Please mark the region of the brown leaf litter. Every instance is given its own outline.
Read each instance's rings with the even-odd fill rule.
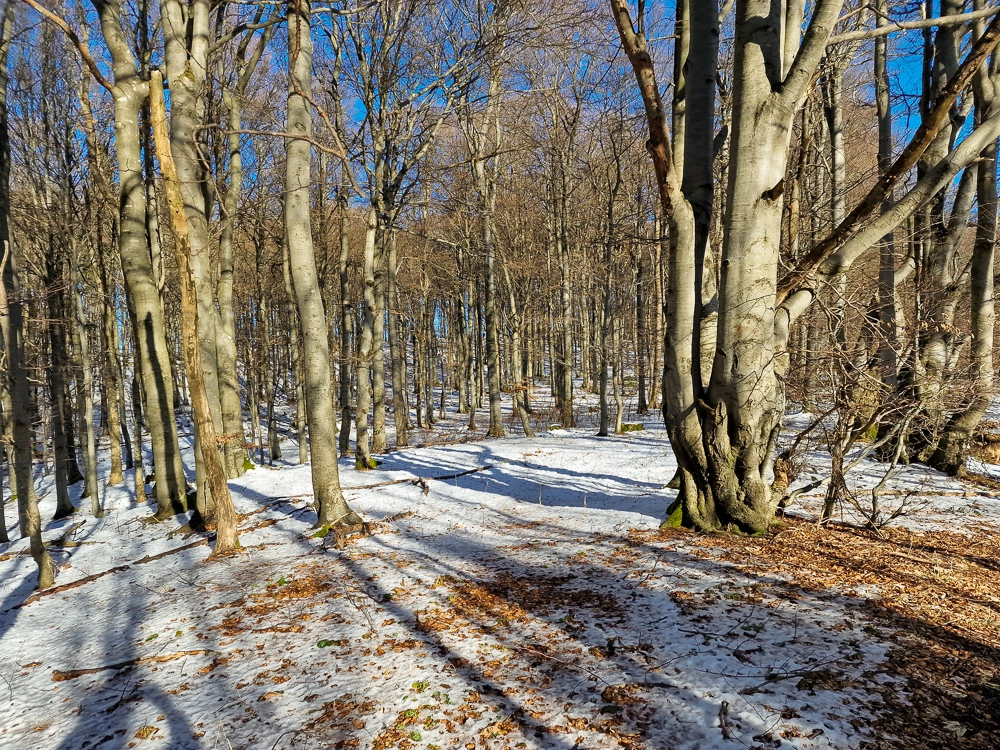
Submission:
[[[995,750],[1000,747],[1000,531],[984,524],[965,533],[885,529],[882,538],[864,529],[819,526],[810,522],[787,520],[768,535],[758,538],[721,534],[698,537],[674,530],[633,536],[633,541],[668,541],[684,536],[688,542],[713,551],[751,577],[781,577],[789,596],[798,596],[797,590],[864,598],[864,609],[873,621],[866,632],[895,642],[882,673],[905,680],[905,695],[899,695],[891,684],[879,688],[885,703],[872,727],[878,739],[865,745],[868,750]],[[873,681],[877,674],[873,671],[864,675]]]

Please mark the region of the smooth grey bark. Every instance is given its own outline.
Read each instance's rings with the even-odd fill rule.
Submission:
[[[636,279],[635,312],[636,330],[635,345],[637,360],[638,399],[637,412],[640,416],[648,413],[647,389],[646,309],[645,294],[645,281],[643,275],[643,253],[640,245],[636,253]]]
[[[527,406],[527,387],[524,375],[523,347],[524,317],[518,303],[511,277],[508,263],[501,263],[505,276],[509,310],[510,332],[510,344],[508,348],[510,352],[511,362],[510,369],[512,385],[512,406],[521,423],[525,437],[534,437],[535,433],[530,423],[530,416]],[[442,407],[444,403],[442,386]]]
[[[260,318],[262,349],[260,353],[261,367],[260,376],[264,386],[267,409],[266,423],[268,446],[268,464],[273,465],[275,460],[281,458],[280,441],[276,426],[275,403],[275,374],[272,365],[273,351],[272,346],[270,296],[263,293],[261,280],[265,243],[263,222],[259,222],[255,235],[256,265],[256,276],[258,295],[260,302]]]
[[[173,228],[174,254],[180,291],[181,335],[185,367],[190,385],[192,412],[197,444],[202,444],[207,484],[214,502],[214,516],[216,520],[216,538],[213,556],[230,553],[240,548],[238,536],[238,518],[227,483],[224,465],[218,446],[200,359],[201,348],[198,336],[198,306],[185,204],[175,163],[171,153],[170,137],[167,128],[162,73],[156,70],[151,73],[149,85],[151,120],[155,136],[155,143]],[[193,518],[190,525],[194,527],[201,519]]]
[[[11,251],[8,224],[10,199],[9,186],[10,155],[7,123],[6,84],[6,65],[2,65],[5,72],[0,80],[0,240],[3,244],[2,288],[0,288],[0,330],[7,359],[7,374],[12,401],[11,416],[11,430],[13,438],[13,486],[16,490],[19,521],[22,536],[30,539],[30,551],[39,571],[38,588],[45,589],[54,584],[54,566],[41,538],[41,522],[32,473],[32,444],[33,440],[30,409],[30,388],[24,356],[23,301]],[[5,11],[5,22],[10,13],[9,6]]]
[[[718,54],[718,6],[714,1],[689,5],[692,49],[689,60],[683,172],[674,163],[666,117],[645,39],[643,23],[635,24],[623,0],[609,0],[616,24],[643,98],[651,136],[647,146],[653,161],[664,214],[671,226],[664,379],[664,414],[679,467],[680,497],[667,522],[708,530],[732,525],[747,532],[760,532],[769,526],[778,500],[771,493],[770,478],[783,404],[782,374],[776,368],[775,301],[778,252],[781,242],[783,182],[793,118],[801,106],[842,6],[841,0],[819,0],[814,7],[804,39],[800,43],[796,2],[784,9],[764,0],[737,3],[732,98],[733,118],[728,169],[714,364],[707,393],[699,373],[705,280],[700,276],[708,250],[704,238],[711,223],[712,168],[714,157],[715,84]]]
[[[959,475],[964,471],[969,443],[974,432],[993,400],[995,375],[993,362],[994,332],[996,323],[994,282],[998,200],[997,179],[997,142],[995,138],[982,150],[976,167],[977,216],[975,241],[968,271],[971,312],[971,345],[970,358],[972,385],[964,404],[950,415],[928,463],[932,467],[952,475]],[[995,52],[988,64],[978,72],[973,82],[976,125],[997,111],[1000,80],[1000,62]],[[982,26],[978,24],[974,34],[982,35]],[[982,8],[982,2],[976,2],[977,9]]]
[[[613,275],[612,271],[613,251],[613,245],[609,237],[605,244],[605,264],[607,276],[605,281],[604,296],[600,330],[599,399],[599,425],[598,436],[605,437],[609,435],[610,413],[608,395],[610,354],[611,340],[611,328],[613,324]]]
[[[287,131],[296,138],[286,138],[285,227],[290,265],[303,339],[303,365],[311,444],[312,482],[319,526],[350,525],[360,523],[361,519],[347,505],[340,487],[333,386],[326,318],[322,300],[313,247],[310,212],[311,148],[307,140],[312,134],[310,106],[312,83],[312,43],[309,0],[294,0],[288,4],[288,64],[289,86],[287,109]]]
[[[13,436],[14,410],[11,396],[14,384],[14,374],[11,370],[10,348],[13,342],[7,293],[8,288],[7,265],[10,260],[9,214],[10,210],[10,159],[9,125],[7,101],[9,74],[9,56],[13,27],[13,0],[5,0],[0,17],[0,244],[0,322],[0,356],[4,362],[7,373],[0,377],[0,418],[2,422],[3,458],[6,463],[10,493],[12,497],[18,494],[17,460]],[[6,526],[4,503],[0,500],[0,544],[9,542]],[[10,280],[11,289],[16,277],[12,274]],[[29,453],[29,483],[31,478]]]
[[[375,268],[380,259],[376,258],[377,233],[379,228],[379,216],[374,202],[366,214],[366,228],[364,250],[363,283],[363,303],[364,311],[362,327],[358,343],[357,384],[357,395],[355,415],[356,438],[355,449],[355,465],[358,470],[369,470],[375,468],[375,461],[371,455],[371,448],[369,434],[369,412],[372,395],[371,375],[375,349],[374,332],[376,310],[375,287]]]
[[[454,305],[457,328],[459,369],[459,413],[471,413],[470,429],[475,429],[473,401],[472,395],[474,388],[473,361],[474,348],[472,340],[471,328],[468,319],[468,309],[472,301],[469,284],[459,286]],[[467,248],[462,244],[456,244],[456,260],[460,278],[469,278],[470,274]]]
[[[102,348],[104,353],[100,366],[103,396],[102,401],[106,416],[106,424],[109,440],[110,464],[108,487],[123,483],[122,444],[124,417],[124,401],[122,395],[119,351],[117,345],[117,331],[102,233],[99,227],[96,233],[96,251],[101,317],[100,327]],[[88,157],[88,163],[106,209],[111,209],[116,203],[103,172],[97,145],[89,92],[89,77],[85,75],[81,77],[80,103],[84,118],[84,128]],[[129,468],[133,465],[130,441],[126,433],[125,440]],[[112,228],[112,237],[117,236],[118,218],[111,210]]]
[[[501,384],[496,300],[496,234],[495,219],[497,190],[496,181],[500,163],[496,153],[501,147],[502,130],[500,116],[502,68],[496,64],[491,66],[483,114],[479,119],[467,98],[461,112],[460,125],[465,135],[474,185],[477,193],[482,247],[484,258],[487,389],[489,401],[489,425],[487,435],[491,437],[504,437],[501,407]]]
[[[373,327],[372,372],[372,410],[373,414],[372,425],[372,451],[376,453],[384,453],[387,447],[385,396],[385,365],[384,346],[385,340],[386,276],[385,272],[388,236],[391,232],[394,218],[390,218],[377,237],[379,252],[374,276],[375,314],[371,322]]]
[[[161,519],[186,511],[186,481],[180,454],[177,429],[171,391],[172,375],[159,289],[147,243],[146,226],[146,201],[138,127],[139,109],[148,92],[148,84],[139,78],[137,65],[122,25],[121,10],[118,0],[94,0],[105,42],[112,56],[115,94],[115,129],[120,191],[120,214],[119,248],[126,287],[135,316],[137,370],[146,394],[146,415],[157,475],[155,487],[158,510],[156,516]]]
[[[500,389],[499,352],[496,299],[495,247],[493,237],[484,228],[484,243],[486,248],[485,267],[485,310],[487,385],[489,401],[489,424],[487,435],[491,437],[503,437],[505,433],[502,422]]]
[[[219,243],[219,276],[216,291],[219,318],[216,333],[216,360],[223,435],[223,450],[229,479],[244,474],[244,462],[248,457],[245,439],[237,364],[237,354],[233,291],[235,268],[233,238],[242,191],[243,173],[240,133],[242,126],[242,100],[265,49],[276,27],[272,25],[263,29],[253,50],[248,57],[248,48],[255,34],[245,34],[237,47],[235,57],[237,78],[234,90],[223,87],[222,96],[228,112],[229,133],[228,138],[228,184],[223,201]],[[190,50],[200,58],[202,53],[200,45]],[[255,21],[260,23],[263,12],[261,7],[255,16]],[[254,417],[259,423],[259,413],[255,411]]]
[[[895,237],[889,232],[879,243],[879,277],[878,296],[879,318],[879,354],[882,382],[890,389],[896,389],[898,369],[896,323],[897,317],[896,300]],[[878,162],[880,174],[885,174],[892,162],[893,146],[892,122],[888,67],[887,41],[885,36],[880,36],[874,43],[874,69],[875,95],[878,129]],[[884,28],[888,22],[888,0],[875,0],[876,28]],[[892,198],[891,194],[882,204],[882,212],[891,208]]]

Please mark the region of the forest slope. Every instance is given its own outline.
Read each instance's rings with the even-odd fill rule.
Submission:
[[[873,534],[788,520],[766,539],[658,531],[674,466],[665,435],[655,429],[602,440],[582,431],[556,431],[541,436],[404,450],[388,454],[379,470],[362,474],[343,467],[347,499],[372,524],[370,536],[352,538],[339,550],[331,537],[313,538],[309,467],[258,468],[231,482],[245,550],[240,556],[211,561],[201,538],[172,535],[178,524],[143,524],[151,510],[132,504],[124,489],[108,489],[105,519],[76,516],[45,527],[63,589],[34,598],[34,567],[23,540],[0,553],[0,692],[6,693],[0,748],[162,747],[167,748],[515,748],[800,748],[1000,746],[995,716],[997,677],[997,499],[916,468],[903,468],[892,486],[927,502],[920,515],[904,519],[917,529]],[[53,499],[44,497],[42,515],[51,518]],[[422,484],[405,480],[463,474]]]

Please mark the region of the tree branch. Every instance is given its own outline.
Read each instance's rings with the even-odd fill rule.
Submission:
[[[854,234],[862,222],[878,209],[893,188],[917,162],[933,141],[944,122],[949,118],[953,104],[1000,41],[1000,14],[992,21],[980,39],[976,41],[966,58],[943,90],[935,105],[924,119],[911,140],[897,159],[845,219],[825,238],[813,246],[793,269],[779,282],[776,304],[781,305],[789,295],[812,277],[823,263]]]
[[[1000,13],[1000,5],[995,5],[980,10],[946,16],[906,21],[891,21],[886,25],[868,29],[861,29],[833,36],[827,41],[827,46],[858,40],[872,39],[903,31],[964,24]]]
[[[63,31],[76,47],[79,52],[84,63],[99,84],[109,92],[114,93],[114,87],[103,75],[97,66],[88,49],[77,34],[64,19],[44,7],[34,0],[22,0],[28,5]]]

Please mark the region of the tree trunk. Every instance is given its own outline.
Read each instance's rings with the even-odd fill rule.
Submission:
[[[637,411],[640,416],[648,414],[647,389],[646,313],[645,308],[646,300],[644,294],[645,283],[643,275],[643,254],[640,247],[636,254],[636,337],[635,346],[638,368],[638,398]]]
[[[352,370],[352,359],[351,348],[355,314],[350,291],[349,260],[349,242],[347,232],[347,217],[348,205],[346,187],[342,186],[338,199],[339,221],[339,273],[341,304],[340,334],[341,332],[339,390],[341,417],[339,440],[339,450],[341,456],[349,454],[352,415],[351,398]],[[394,374],[393,388],[397,388]]]
[[[307,330],[301,318],[301,310],[298,306],[297,299],[298,292],[294,289],[291,254],[288,242],[288,232],[286,228],[286,240],[283,246],[283,269],[286,305],[288,315],[292,378],[296,408],[295,418],[299,465],[309,461],[309,444],[307,436],[310,426],[307,419],[308,401],[304,381],[304,370],[309,366],[304,363],[304,349],[300,341],[300,329],[304,338]]]
[[[996,320],[994,294],[995,255],[998,197],[996,176],[998,147],[995,140],[984,149],[976,166],[977,200],[978,213],[975,240],[970,266],[970,286],[972,348],[971,352],[972,388],[967,403],[953,413],[947,422],[935,449],[928,460],[930,466],[954,476],[964,472],[970,439],[993,400],[995,380],[993,362],[994,332]],[[976,125],[980,124],[995,112],[998,103],[997,80],[1000,63],[994,54],[987,71],[978,72],[974,84]]]
[[[100,242],[96,248],[101,289],[101,341],[105,353],[101,369],[104,392],[107,407],[108,431],[111,464],[108,482],[108,486],[115,486],[124,482],[122,459],[122,434],[124,405],[121,378],[116,321],[103,248]],[[126,435],[125,439],[128,461],[128,468],[132,468],[132,459],[131,442]]]
[[[180,187],[180,179],[173,160],[167,127],[161,73],[153,70],[150,81],[151,116],[153,123],[157,154],[161,169],[174,231],[174,246],[181,300],[183,351],[190,389],[193,416],[207,475],[207,483],[215,504],[215,516],[217,523],[217,535],[213,555],[229,553],[239,548],[237,515],[229,490],[213,421],[202,365],[198,323],[199,309],[185,205],[185,199]]]
[[[39,570],[38,589],[45,589],[54,584],[54,566],[41,538],[41,522],[32,474],[32,433],[30,409],[30,389],[24,357],[23,304],[9,241],[8,219],[10,202],[9,183],[10,155],[7,124],[6,81],[0,79],[0,240],[3,244],[2,288],[0,292],[0,328],[7,357],[7,373],[12,401],[11,421],[12,425],[14,464],[12,472],[18,503],[19,523],[22,535],[30,539],[30,552]],[[5,25],[10,23],[10,7],[5,8]],[[2,78],[6,79],[7,64],[3,64]]]
[[[486,255],[485,264],[485,309],[487,372],[487,389],[489,396],[489,426],[487,435],[491,437],[503,437],[505,434],[503,426],[501,408],[501,388],[499,366],[499,348],[497,324],[496,303],[495,249],[492,231],[492,221],[488,218],[484,218],[484,242]]]
[[[733,121],[726,199],[715,356],[708,392],[704,390],[700,364],[708,233],[712,220],[715,96],[718,50],[718,6],[716,2],[689,3],[690,24],[683,166],[673,160],[670,135],[641,24],[637,33],[624,1],[610,0],[618,30],[642,94],[651,137],[646,146],[653,160],[663,212],[671,224],[663,412],[679,466],[680,494],[666,521],[708,530],[732,525],[745,532],[762,532],[770,524],[776,504],[770,485],[776,441],[784,405],[781,381],[775,299],[782,220],[782,195],[792,121],[804,99],[842,5],[841,0],[821,0],[814,6],[804,44],[800,43],[803,3],[788,3],[784,17],[775,18],[774,5],[766,0],[747,0],[737,6],[732,97]]]
[[[392,379],[393,407],[396,435],[395,442],[397,447],[408,446],[407,432],[409,428],[409,409],[407,399],[406,362],[406,345],[401,332],[402,326],[397,273],[396,229],[390,229],[387,239],[387,265],[389,340]]]
[[[170,82],[170,142],[178,173],[190,240],[192,269],[196,286],[199,328],[197,333],[206,390],[215,432],[225,443],[228,439],[222,413],[217,342],[225,336],[216,306],[209,238],[209,219],[212,203],[212,185],[208,179],[199,154],[198,129],[205,121],[207,85],[207,64],[210,39],[210,0],[161,0],[160,7],[164,40],[164,59],[166,74]],[[220,246],[220,265],[225,264],[227,252],[231,272],[231,246],[227,248],[224,236]],[[230,468],[235,455],[226,445],[226,469]],[[238,426],[231,425],[242,436],[242,416],[240,412]],[[229,377],[235,380],[235,356]],[[228,283],[220,274],[220,288]],[[205,490],[204,482],[199,482],[199,493]],[[206,459],[198,457],[199,464]]]
[[[68,468],[69,458],[64,420],[66,412],[65,402],[66,392],[64,378],[68,362],[68,354],[65,342],[61,306],[61,280],[55,267],[59,253],[50,242],[49,253],[44,256],[45,282],[48,291],[47,300],[49,350],[51,357],[50,365],[47,369],[50,404],[49,408],[57,504],[54,519],[58,520],[74,513],[76,509],[70,500],[68,492],[69,478]]]
[[[372,390],[373,394],[372,405],[373,418],[372,423],[372,452],[377,453],[384,453],[387,447],[385,397],[385,379],[384,330],[386,293],[385,288],[385,261],[386,245],[391,229],[391,220],[382,229],[377,240],[378,252],[376,258],[373,290],[375,295],[375,314],[372,320]]]
[[[286,141],[285,225],[292,275],[302,329],[306,396],[311,438],[312,484],[318,513],[317,526],[360,524],[361,520],[349,507],[340,488],[334,398],[326,319],[321,296],[313,249],[310,216],[311,149],[307,141],[289,137]],[[310,138],[312,133],[310,108],[312,64],[312,43],[310,25],[310,8],[308,0],[294,0],[288,7],[288,57],[289,89],[287,111],[288,131],[295,136]]]
[[[23,301],[18,282],[9,235],[11,154],[10,149],[7,100],[9,51],[13,22],[13,6],[10,0],[5,0],[0,25],[0,278],[0,333],[7,360],[8,387],[12,402],[9,416],[13,441],[12,489],[16,488],[19,523],[23,535],[30,539],[30,552],[38,568],[38,589],[44,589],[54,585],[54,566],[42,540],[40,519],[32,473],[32,430],[30,414],[30,388],[24,354]]]
[[[217,367],[223,432],[223,446],[228,477],[236,478],[245,472],[244,463],[248,457],[246,448],[237,364],[236,332],[233,305],[233,291],[235,267],[233,245],[233,237],[242,186],[243,173],[239,131],[241,127],[241,111],[238,97],[227,97],[230,130],[229,141],[229,183],[225,196],[219,247],[219,276],[217,288],[219,322],[216,332]],[[255,418],[259,422],[259,413]]]
[[[86,443],[84,450],[86,486],[82,497],[90,497],[92,514],[96,517],[103,517],[98,488],[96,445],[96,438],[93,417],[94,413],[93,394],[93,376],[83,296],[83,278],[78,267],[76,241],[71,239],[73,245],[71,261],[73,296],[75,307],[76,337],[80,360],[80,369],[78,401],[81,423],[83,427]]]
[[[355,418],[356,432],[355,461],[356,468],[361,471],[374,469],[376,465],[371,453],[368,431],[368,414],[371,402],[371,377],[375,346],[374,333],[376,310],[375,285],[376,249],[379,224],[379,215],[377,207],[373,204],[367,213],[364,253],[364,289],[363,293],[364,307],[364,315],[358,349],[357,382],[357,398]]]
[[[186,511],[186,481],[182,464],[171,392],[172,374],[159,289],[147,243],[146,224],[146,200],[138,126],[140,103],[148,93],[148,85],[137,77],[138,67],[122,27],[121,12],[118,0],[95,0],[105,41],[112,56],[116,90],[115,103],[116,150],[118,158],[121,212],[119,242],[123,274],[134,311],[136,324],[136,359],[146,397],[146,414],[157,475],[155,486],[158,509],[156,516],[161,519]]]

